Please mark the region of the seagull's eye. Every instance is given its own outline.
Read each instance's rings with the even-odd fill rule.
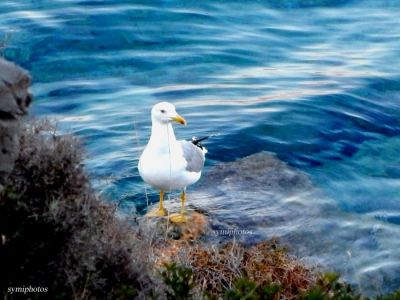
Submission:
[[[163,109],[159,110],[162,111],[160,112],[164,114],[166,111]]]

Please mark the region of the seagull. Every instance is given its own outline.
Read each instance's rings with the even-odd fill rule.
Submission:
[[[176,139],[172,125],[172,121],[183,125],[187,125],[186,121],[182,116],[178,115],[174,105],[168,102],[161,102],[153,106],[151,113],[152,126],[150,138],[143,152],[140,157],[138,166],[139,174],[145,182],[160,192],[160,200],[158,209],[153,210],[146,215],[149,217],[160,217],[168,215],[163,205],[164,193],[174,190],[181,190],[181,209],[180,213],[172,214],[169,219],[174,223],[182,223],[186,222],[185,212],[184,208],[186,197],[186,187],[198,181],[205,163],[205,155],[208,151],[199,142],[206,138],[198,139],[194,138],[190,141]]]

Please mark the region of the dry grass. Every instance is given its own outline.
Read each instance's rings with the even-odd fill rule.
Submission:
[[[316,280],[314,271],[307,267],[297,259],[288,255],[285,249],[278,246],[274,240],[255,245],[244,251],[242,266],[244,276],[255,282],[259,285],[267,285],[272,283],[276,283],[285,288],[282,292],[286,299],[294,299],[301,293],[305,291],[315,284]]]
[[[188,249],[187,258],[188,258],[187,263],[194,271],[196,275],[196,280],[203,289],[203,290],[208,291],[213,294],[219,294],[223,293],[225,289],[231,288],[234,281],[238,278],[242,277],[241,263],[243,258],[244,250],[242,247],[236,244],[227,244],[221,247],[211,247],[213,246],[203,247],[199,245]]]
[[[273,283],[283,286],[282,295],[285,299],[295,299],[302,292],[308,289],[316,283],[316,277],[314,271],[286,253],[286,250],[278,246],[275,240],[260,243],[249,247],[235,243],[230,243],[218,246],[194,245],[181,244],[182,246],[187,245],[186,248],[181,248],[179,253],[171,259],[177,261],[182,265],[192,269],[198,286],[201,287],[202,291],[217,297],[223,295],[226,290],[232,288],[233,284],[239,279],[244,277],[254,282],[259,286],[269,285]]]

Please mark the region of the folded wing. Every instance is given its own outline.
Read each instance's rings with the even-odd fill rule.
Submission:
[[[202,169],[204,165],[205,159],[204,151],[200,148],[196,146],[191,142],[182,140],[184,141],[180,141],[181,147],[182,145],[183,153],[184,157],[187,163],[186,170],[190,172],[200,172]]]

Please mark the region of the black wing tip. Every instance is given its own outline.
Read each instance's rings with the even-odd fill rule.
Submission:
[[[193,144],[201,149],[203,149],[204,148],[201,142],[207,139],[212,136],[207,136],[200,138],[195,137],[197,136],[193,136],[191,142]]]

